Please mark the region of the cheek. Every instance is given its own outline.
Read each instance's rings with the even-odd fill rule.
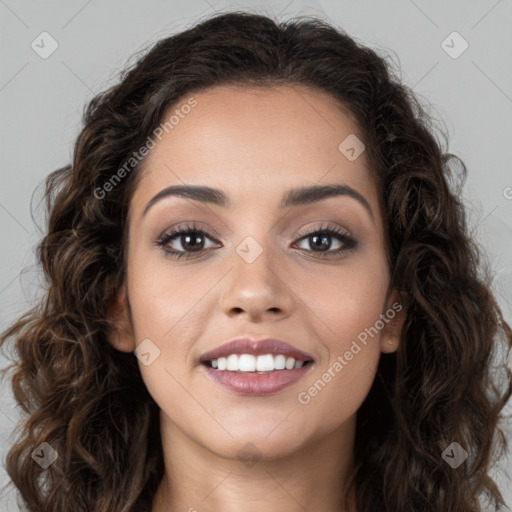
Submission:
[[[308,317],[316,322],[317,334],[323,341],[326,354],[318,368],[302,386],[297,398],[310,422],[322,417],[322,411],[329,411],[328,415],[323,415],[322,423],[324,428],[329,429],[355,414],[371,388],[375,375],[380,355],[381,330],[384,324],[380,315],[384,313],[385,299],[388,283],[388,271],[381,258],[354,258],[351,263],[337,268],[330,276],[325,273],[309,277],[309,283],[314,282],[301,297],[314,314]]]
[[[211,418],[206,414],[204,408],[192,397],[201,396],[199,392],[194,390],[190,361],[191,347],[203,336],[211,316],[211,297],[208,293],[218,280],[218,276],[207,273],[181,272],[178,266],[153,258],[137,263],[134,258],[128,286],[133,315],[134,328],[137,344],[146,339],[150,340],[151,363],[146,366],[140,359],[138,363],[142,378],[149,393],[164,413],[188,432],[194,432],[198,425],[203,425]],[[217,435],[224,434],[213,419],[208,425],[210,430]]]
[[[294,287],[303,302],[313,314],[311,318],[316,318],[315,323],[321,327],[322,337],[331,353],[348,350],[351,340],[364,337],[364,333],[376,323],[384,311],[386,294],[389,283],[389,271],[380,252],[369,248],[349,257],[336,266],[320,268],[310,267],[309,272],[299,271],[294,277]]]
[[[183,404],[184,388],[190,388],[190,353],[195,341],[201,338],[211,315],[211,298],[208,293],[219,279],[217,275],[180,270],[178,265],[170,263],[156,251],[150,255],[135,248],[130,256],[127,281],[136,346],[146,347],[145,353],[149,353],[147,366],[140,358],[138,362],[141,375],[149,392],[163,410],[179,411]]]
[[[148,254],[134,249],[128,272],[128,288],[133,315],[135,331],[139,339],[152,336],[156,343],[167,345],[172,341],[173,346],[181,340],[187,340],[193,333],[188,331],[195,326],[199,333],[203,317],[203,302],[208,293],[220,279],[216,273],[194,271],[186,264],[181,267],[179,263],[168,261],[156,250]]]

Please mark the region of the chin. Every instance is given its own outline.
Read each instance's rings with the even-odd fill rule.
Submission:
[[[313,436],[307,434],[303,425],[292,425],[288,424],[283,428],[282,416],[278,421],[270,423],[255,422],[250,426],[246,425],[235,427],[226,425],[226,429],[232,436],[226,435],[219,437],[204,439],[204,431],[198,433],[201,437],[200,443],[218,456],[228,459],[245,461],[245,459],[272,460],[289,456],[303,448]]]
[[[262,461],[269,461],[276,460],[290,456],[299,451],[302,446],[300,440],[296,439],[292,442],[283,443],[278,441],[273,442],[263,436],[259,437],[255,436],[247,436],[234,439],[228,443],[211,447],[210,449],[217,455],[224,458],[242,462],[248,467],[252,467],[256,463]]]

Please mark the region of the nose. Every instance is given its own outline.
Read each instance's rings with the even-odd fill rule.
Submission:
[[[282,319],[287,317],[291,314],[294,302],[292,289],[283,271],[283,262],[279,260],[278,250],[273,251],[268,247],[261,245],[262,251],[257,258],[253,261],[242,256],[235,250],[230,262],[233,268],[226,277],[225,289],[222,299],[222,309],[229,317],[246,316],[248,321],[261,322],[267,319]],[[251,250],[256,249],[252,245]]]

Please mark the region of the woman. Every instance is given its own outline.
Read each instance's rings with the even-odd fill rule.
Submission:
[[[29,511],[262,511],[443,511],[481,511],[487,499],[497,511],[504,501],[490,475],[496,448],[507,447],[497,421],[511,390],[510,374],[504,390],[492,379],[491,362],[500,341],[510,349],[512,335],[482,273],[476,245],[467,233],[464,210],[452,181],[450,163],[458,158],[444,151],[431,128],[431,121],[409,89],[394,78],[384,60],[337,29],[313,18],[279,24],[259,14],[219,14],[177,35],[161,40],[125,73],[118,84],[91,100],[71,163],[47,178],[48,232],[39,247],[39,257],[49,285],[41,304],[4,332],[1,342],[13,337],[18,354],[12,381],[15,398],[28,415],[19,438],[8,454],[6,468]]]

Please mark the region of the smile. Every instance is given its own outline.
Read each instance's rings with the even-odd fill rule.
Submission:
[[[281,340],[274,338],[259,339],[249,336],[234,339],[202,355],[199,359],[200,366],[206,374],[208,378],[226,390],[239,395],[262,396],[277,393],[295,383],[306,375],[314,365],[313,356]]]

